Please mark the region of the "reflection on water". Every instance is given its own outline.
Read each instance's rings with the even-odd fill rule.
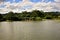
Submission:
[[[55,22],[51,20],[46,20],[48,21],[40,21],[42,22],[37,21],[33,22],[35,21],[31,22],[0,22],[0,40],[60,40],[60,23]]]

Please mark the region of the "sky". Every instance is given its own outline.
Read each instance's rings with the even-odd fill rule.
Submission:
[[[60,0],[0,0],[0,13],[6,13],[11,11],[16,12],[29,11],[27,12],[34,10],[43,10],[44,12],[48,12],[55,11],[53,12],[59,11],[60,13]]]

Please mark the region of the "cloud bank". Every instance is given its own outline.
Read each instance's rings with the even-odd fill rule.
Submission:
[[[60,3],[60,0],[32,0],[34,1],[30,0],[0,0],[0,13],[6,13],[10,11],[17,12],[28,11],[37,10],[35,9],[40,10],[42,10],[46,12],[55,11],[59,11],[60,13],[60,5],[59,7]]]

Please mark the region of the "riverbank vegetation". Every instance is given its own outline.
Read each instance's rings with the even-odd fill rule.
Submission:
[[[37,21],[47,19],[60,19],[60,12],[45,12],[37,10],[34,10],[30,12],[25,11],[21,13],[7,12],[9,13],[4,14],[0,14],[0,21],[28,21],[26,20],[31,21]]]

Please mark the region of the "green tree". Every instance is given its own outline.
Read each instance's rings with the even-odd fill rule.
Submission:
[[[1,13],[0,15],[0,21],[4,20],[3,19],[3,17]]]
[[[7,21],[8,20],[12,21],[14,18],[14,13],[12,12],[7,13],[4,17]]]

